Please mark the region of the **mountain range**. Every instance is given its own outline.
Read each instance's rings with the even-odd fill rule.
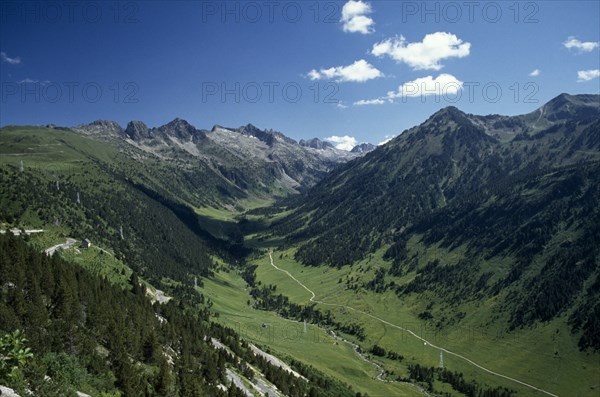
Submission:
[[[353,264],[384,248],[384,258],[392,262],[374,282],[361,284],[365,288],[394,291],[402,298],[418,292],[422,296],[427,292],[447,301],[438,310],[476,299],[506,315],[505,326],[512,329],[567,316],[581,348],[600,349],[598,326],[600,263],[600,97],[596,95],[571,95],[563,94],[531,113],[517,116],[478,116],[465,113],[454,107],[443,108],[422,123],[358,160],[340,166],[304,195],[286,202],[287,216],[271,224],[272,236],[286,236],[287,245],[297,247],[295,258],[306,265],[317,266],[327,264],[338,268]],[[439,252],[435,260],[422,258],[423,250]],[[460,262],[448,259],[460,251]],[[409,277],[410,282],[399,282],[401,277]]]
[[[361,395],[344,382],[369,395],[409,395],[419,388],[433,394],[459,396],[500,396],[533,395],[531,384],[557,395],[596,395],[600,330],[600,95],[560,95],[532,112],[517,116],[469,114],[448,106],[381,146],[361,144],[345,152],[318,138],[297,142],[279,132],[254,127],[198,129],[180,118],[154,129],[137,120],[123,128],[113,121],[97,121],[71,128],[11,126],[0,130],[0,228],[41,229],[45,232],[20,239],[1,237],[0,330],[22,329],[33,345],[40,380],[56,355],[82,375],[72,383],[73,389],[133,393],[143,384],[148,395],[184,394],[186,384],[211,395],[244,395],[234,387],[223,389],[228,369],[248,383],[267,379],[289,395],[346,396]],[[259,343],[238,327],[242,323],[264,331],[275,324],[296,325],[303,323],[332,343],[300,345],[297,340],[276,339],[268,346],[311,382],[277,370],[252,355],[246,340]],[[402,331],[416,322],[437,335],[476,327],[486,332],[480,340],[445,340],[435,347]],[[66,248],[60,259],[43,257],[39,252],[68,238],[89,239],[104,253],[92,256],[85,249]],[[145,288],[161,291],[174,298],[170,305],[149,304]],[[118,327],[121,338],[110,339],[111,327]],[[381,372],[375,376],[363,369],[373,365]],[[480,366],[511,376],[495,377]],[[88,310],[103,303],[103,311]]]
[[[242,191],[262,195],[280,190],[280,195],[306,190],[317,182],[328,172],[340,164],[358,157],[374,149],[374,145],[364,144],[358,145],[350,152],[337,149],[330,143],[316,138],[306,141],[297,142],[281,133],[273,130],[262,130],[250,124],[237,128],[228,128],[216,125],[210,130],[197,129],[184,120],[177,118],[165,125],[155,128],[150,128],[141,121],[130,121],[124,129],[115,122],[102,120],[72,128],[74,131],[107,139],[116,139],[162,158],[183,161],[194,161],[199,162],[215,171]]]
[[[340,247],[349,257],[339,260],[334,259],[336,248],[314,259],[316,263],[328,262],[336,266],[353,262],[381,243],[381,236],[391,231],[405,228],[421,215],[446,207],[455,202],[469,201],[480,195],[491,195],[501,186],[516,178],[551,170],[600,160],[600,138],[597,133],[600,125],[600,109],[598,95],[584,95],[574,96],[563,94],[531,113],[518,116],[478,116],[464,113],[454,107],[447,107],[437,112],[422,124],[406,131],[387,144],[376,149],[360,160],[351,162],[337,168],[304,196],[295,198],[296,211],[280,223],[282,227],[300,220],[309,222],[291,238],[327,236],[339,238],[351,232],[361,236],[361,243],[355,246],[356,255],[349,252],[346,247]],[[361,218],[357,229],[347,227],[347,222],[356,222],[357,218]],[[316,231],[324,226],[324,233]]]

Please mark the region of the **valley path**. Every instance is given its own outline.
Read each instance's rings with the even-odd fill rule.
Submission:
[[[316,300],[316,294],[295,277],[288,271],[280,268],[275,265],[273,261],[272,251],[269,252],[270,263],[273,268],[286,274],[308,292],[312,295],[309,301],[324,305],[344,308],[364,315],[372,318],[382,323],[405,332],[422,341],[428,346],[442,351],[447,354],[457,357],[486,372],[495,376],[511,381],[553,397],[558,397],[557,395],[514,378],[495,372],[480,365],[470,359],[459,354],[433,344],[427,340],[421,337],[411,330],[389,322],[388,321],[371,314],[354,308],[350,306],[339,304],[327,303],[322,301]]]

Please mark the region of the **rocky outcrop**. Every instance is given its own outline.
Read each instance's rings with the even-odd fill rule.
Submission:
[[[197,129],[190,124],[186,121],[179,118],[177,118],[167,124],[157,128],[156,131],[157,135],[165,137],[174,137],[179,139],[183,141],[187,141],[192,140],[199,141],[206,138],[206,136],[203,131]]]
[[[299,144],[304,147],[308,147],[321,150],[328,148],[333,148],[334,146],[329,142],[320,140],[319,138],[311,138],[313,139],[304,140],[300,140]]]
[[[88,124],[84,124],[73,128],[73,130],[89,135],[120,135],[124,132],[122,128],[117,122],[108,120],[97,120]]]
[[[141,121],[130,121],[127,126],[125,130],[125,135],[129,138],[135,141],[142,139],[148,139],[152,137],[150,133],[150,129],[148,128],[146,124]]]
[[[376,149],[376,146],[372,144],[368,143],[361,143],[353,148],[351,151],[353,153],[358,153],[365,154],[370,152]]]
[[[4,386],[0,386],[0,396],[5,397],[19,397],[19,396],[14,390]]]

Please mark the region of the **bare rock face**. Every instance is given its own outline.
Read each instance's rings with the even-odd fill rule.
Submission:
[[[167,124],[157,128],[156,133],[164,137],[174,137],[184,141],[187,141],[195,139],[197,141],[204,139],[206,137],[203,131],[198,130],[186,121],[179,118],[177,118]]]
[[[319,138],[311,138],[313,139],[304,140],[300,140],[299,144],[304,147],[308,147],[321,150],[328,148],[333,148],[334,146],[329,142],[320,140]]]
[[[353,153],[360,153],[365,154],[370,152],[376,149],[376,146],[372,144],[368,143],[361,143],[353,148],[351,151]]]
[[[19,395],[18,394],[14,392],[14,390],[4,386],[0,386],[0,396],[5,397],[19,397]]]
[[[147,139],[151,138],[150,130],[144,122],[140,121],[130,121],[127,126],[125,130],[125,135],[134,141],[138,141],[142,139]]]
[[[120,135],[123,133],[123,129],[121,127],[117,122],[108,120],[97,120],[87,124],[83,124],[73,128],[73,130],[89,135]]]

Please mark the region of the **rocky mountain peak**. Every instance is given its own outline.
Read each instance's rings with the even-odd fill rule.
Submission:
[[[210,132],[213,133],[217,131],[219,129],[228,129],[218,124],[216,124],[211,128]]]
[[[329,142],[320,140],[319,138],[314,138],[306,140],[303,139],[299,141],[300,146],[313,148],[316,149],[322,150],[328,148],[333,148],[334,146]]]
[[[87,134],[117,135],[123,133],[123,130],[117,122],[109,120],[97,120],[87,124],[83,124],[73,128],[77,131]]]
[[[429,134],[436,135],[444,135],[466,129],[470,130],[475,129],[483,129],[474,122],[470,116],[453,106],[449,106],[441,109],[430,117],[426,122],[422,124],[418,134],[419,137]]]
[[[142,139],[152,138],[151,137],[150,129],[148,127],[144,122],[140,121],[130,121],[127,126],[124,132],[126,136],[135,141]]]
[[[112,128],[117,129],[121,128],[120,126],[117,122],[110,120],[97,120],[92,122],[88,125],[94,126],[98,126],[106,128]]]
[[[432,115],[429,120],[440,122],[445,122],[452,121],[456,122],[460,124],[463,122],[468,121],[468,117],[466,113],[463,112],[457,108],[453,106],[449,106],[444,108],[443,108],[437,112]]]
[[[265,131],[258,128],[251,124],[247,124],[246,126],[243,126],[237,129],[237,132],[243,135],[247,136],[251,136],[256,138],[266,143],[267,145],[272,146],[275,141],[275,135],[271,132]]]
[[[360,153],[365,154],[370,152],[376,149],[377,146],[370,143],[361,143],[353,148],[351,151],[353,153]]]
[[[176,118],[168,123],[156,129],[157,133],[165,137],[174,137],[186,141],[191,140],[197,142],[206,138],[206,136],[203,131],[197,129],[184,119]]]
[[[245,126],[240,127],[239,131],[251,135],[249,134],[253,134],[261,132],[261,130],[252,124],[250,123]]]
[[[551,100],[538,110],[542,116],[551,122],[557,122],[575,118],[587,118],[600,116],[600,96],[596,95],[571,95],[563,93]]]

